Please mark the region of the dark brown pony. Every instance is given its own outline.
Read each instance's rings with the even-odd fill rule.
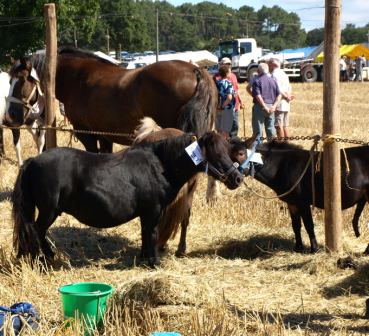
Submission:
[[[255,179],[273,189],[277,195],[284,195],[278,198],[287,203],[296,240],[295,251],[304,251],[301,233],[301,219],[310,238],[311,253],[317,251],[318,246],[314,230],[314,224],[310,206],[314,204],[318,208],[324,209],[324,195],[323,168],[324,162],[323,158],[319,161],[320,154],[316,152],[312,154],[308,151],[290,143],[271,142],[259,144],[255,150],[260,153],[263,161],[263,165],[246,166],[243,172],[247,177],[253,169]],[[365,204],[369,199],[369,146],[363,146],[341,149],[341,192],[342,210],[357,205],[353,221],[353,227],[357,236],[359,236],[358,221]],[[234,141],[231,152],[231,158],[239,162],[243,168],[244,163],[237,159],[239,153],[253,147],[253,139],[249,139],[243,142]],[[312,172],[309,162],[310,155],[314,156],[314,162],[320,162],[320,170]],[[314,192],[312,186],[312,173],[314,177]],[[350,167],[350,173],[345,173],[347,167]],[[292,188],[301,176],[301,180]],[[365,252],[369,252],[369,246]]]
[[[132,134],[141,119],[145,116],[151,117],[164,128],[173,127],[178,128],[186,132],[192,132],[199,136],[212,128],[217,101],[217,96],[215,84],[207,72],[187,62],[177,61],[158,62],[139,69],[127,70],[97,56],[90,52],[72,48],[63,48],[58,52],[56,78],[56,96],[64,105],[66,115],[76,130],[82,130],[115,133]],[[112,142],[129,145],[133,140],[128,136],[104,136],[77,133],[76,135],[88,151],[97,152],[112,152]],[[32,65],[42,78],[45,55],[41,54],[32,55]],[[101,145],[98,149],[98,140]]]
[[[158,245],[161,250],[164,250],[167,242],[170,238],[174,238],[181,224],[181,230],[180,239],[176,253],[177,258],[186,255],[186,240],[187,228],[189,224],[194,193],[197,187],[199,174],[197,174],[190,179],[181,189],[174,200],[163,210],[158,225],[159,236],[158,239]],[[157,125],[155,121],[147,116],[141,120],[141,123],[135,132],[136,137],[134,143],[145,143],[158,141],[170,137],[177,137],[183,135],[183,131],[173,128],[167,128],[163,129]]]

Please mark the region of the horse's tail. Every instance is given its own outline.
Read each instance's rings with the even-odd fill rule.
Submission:
[[[140,124],[139,125],[135,130],[134,132],[135,136],[134,143],[136,143],[140,142],[150,134],[154,132],[158,131],[162,129],[152,118],[148,117],[145,117],[140,120]]]
[[[217,102],[218,102],[217,91],[214,81],[206,70],[197,68],[194,70],[197,80],[197,85],[195,94],[186,104],[182,106],[178,124],[180,129],[186,132],[194,132],[198,137],[202,135],[213,128],[215,118]]]
[[[31,195],[30,186],[29,170],[28,169],[32,159],[27,159],[20,168],[15,184],[12,196],[12,216],[14,224],[13,239],[14,248],[18,257],[29,255],[35,257],[38,253],[40,249],[40,246],[37,234],[34,227],[35,217],[35,203]]]

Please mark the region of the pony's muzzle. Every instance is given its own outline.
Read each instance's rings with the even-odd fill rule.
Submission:
[[[242,184],[244,177],[238,170],[236,170],[231,174],[230,174],[225,184],[226,184],[227,187],[232,190],[237,188]]]

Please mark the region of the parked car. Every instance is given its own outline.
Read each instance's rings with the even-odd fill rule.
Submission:
[[[156,54],[152,51],[145,51],[142,53],[146,56],[152,56]]]

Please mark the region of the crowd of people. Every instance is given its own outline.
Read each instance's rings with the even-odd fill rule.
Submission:
[[[342,55],[339,63],[340,71],[340,81],[363,81],[363,68],[367,66],[367,61],[364,55],[355,57],[356,58],[351,58],[345,55]]]
[[[251,124],[254,136],[258,135],[263,136],[264,127],[267,138],[278,137],[289,137],[289,132],[288,128],[289,122],[290,103],[294,98],[288,76],[285,73],[281,67],[280,61],[276,58],[272,58],[266,63],[260,63],[258,66],[258,74],[247,84],[246,91],[253,97],[252,118]],[[219,68],[219,72],[214,76],[214,80],[217,86],[219,96],[218,105],[218,110],[215,127],[218,132],[225,138],[233,138],[237,136],[239,125],[239,111],[245,107],[240,95],[236,76],[231,72],[231,60],[226,57],[220,61]]]

